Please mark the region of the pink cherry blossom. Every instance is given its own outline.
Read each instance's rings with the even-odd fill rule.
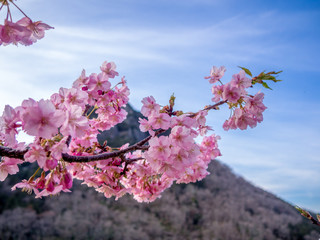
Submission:
[[[169,138],[170,137],[163,136],[159,136],[161,137],[156,137],[152,138],[149,142],[150,147],[148,151],[148,155],[151,156],[157,157],[159,160],[162,159],[164,160],[165,159],[169,157],[171,152],[170,149],[171,142]]]
[[[24,106],[29,105],[29,106],[24,108],[21,114],[21,117],[23,121],[23,128],[29,135],[41,137],[46,138],[50,138],[54,135],[58,133],[58,127],[60,127],[63,121],[63,113],[56,110],[54,106],[51,101],[41,99],[38,103],[34,103],[32,99],[30,106],[27,102]]]
[[[245,111],[238,108],[237,108],[234,113],[235,117],[235,123],[238,128],[242,130],[248,129],[247,128],[248,124],[251,128],[256,126],[256,121],[247,113]]]
[[[53,27],[52,27],[47,24],[41,22],[41,21],[34,22],[29,18],[25,17],[18,21],[17,20],[17,24],[24,27],[30,31],[30,36],[28,36],[28,40],[25,40],[21,42],[21,43],[25,45],[29,45],[36,42],[37,40],[42,39],[45,35],[45,30],[53,29]]]
[[[154,136],[154,132],[151,124],[147,119],[143,119],[139,118],[139,124],[140,122],[139,128],[142,132],[146,132],[148,131],[151,136]]]
[[[226,100],[230,102],[235,103],[240,99],[240,92],[239,88],[235,87],[229,83],[230,84],[226,84],[224,87],[222,96],[224,101],[226,101]]]
[[[18,159],[4,157],[2,161],[0,163],[0,181],[4,181],[8,175],[8,174],[13,175],[11,174],[16,174],[19,170],[18,166],[17,165],[22,163],[24,161],[22,161]]]
[[[86,85],[87,85],[88,81],[89,78],[86,75],[86,73],[84,69],[83,69],[81,73],[81,74],[78,79],[73,82],[73,88],[77,88],[78,89]]]
[[[60,131],[63,135],[67,136],[70,135],[76,137],[81,137],[85,135],[85,131],[89,128],[88,121],[88,119],[82,115],[82,108],[76,105],[69,105],[67,109],[65,119],[61,127]]]
[[[186,127],[181,126],[177,126],[173,128],[172,128],[171,132],[169,136],[172,141],[173,145],[178,146],[185,149],[189,149],[193,144],[194,142],[193,137],[190,130]]]
[[[22,191],[25,191],[30,194],[31,194],[33,190],[35,194],[39,194],[39,192],[37,188],[36,187],[36,183],[33,181],[28,180],[30,181],[28,181],[24,179],[23,181],[22,179],[22,182],[16,184],[10,189],[13,191],[17,189],[15,188],[22,188]]]
[[[115,72],[116,66],[117,65],[113,62],[109,62],[105,61],[100,68],[102,72],[104,72],[108,77],[113,78],[116,76],[120,75],[119,74],[116,70]]]
[[[24,155],[25,161],[32,163],[33,162],[37,161],[39,167],[43,168],[45,165],[46,160],[47,158],[47,154],[45,150],[39,145],[37,143],[33,143],[29,145],[30,150]]]
[[[264,94],[260,92],[251,97],[248,97],[244,98],[244,99],[246,103],[245,108],[247,109],[254,114],[256,112],[263,112],[267,107],[263,104]]]
[[[224,85],[216,85],[212,87],[212,93],[214,96],[212,99],[213,102],[219,102],[221,100],[223,92],[224,92]]]
[[[143,105],[141,109],[141,113],[146,117],[154,113],[158,113],[160,109],[160,105],[156,103],[156,102],[153,96],[148,96],[150,97],[146,97],[141,101]]]
[[[15,137],[17,133],[18,135],[18,131],[17,129],[22,126],[21,125],[19,115],[17,111],[10,106],[6,104],[2,117],[0,117],[0,132],[4,134],[5,141],[9,144],[13,144],[15,141]]]
[[[30,36],[30,30],[29,30],[18,24],[10,21],[6,19],[4,25],[0,25],[0,37],[1,41],[4,45],[13,44],[17,45],[23,38]]]
[[[183,115],[176,117],[172,118],[171,123],[171,125],[172,129],[175,126],[184,126],[188,128],[195,127],[196,125],[196,120],[193,118],[188,117],[187,115]]]
[[[247,88],[251,86],[252,85],[252,81],[251,79],[246,77],[246,74],[244,70],[239,70],[241,71],[237,74],[235,74],[232,76],[231,85],[232,85],[240,89]]]
[[[95,92],[99,90],[103,91],[107,91],[111,87],[111,83],[108,80],[108,75],[101,73],[99,74],[91,74],[89,77],[88,82],[88,86],[89,90],[94,91],[96,91]]]
[[[223,77],[226,70],[227,69],[223,66],[221,66],[218,68],[215,66],[213,66],[210,71],[210,76],[206,77],[205,78],[205,79],[209,79],[209,82],[213,84],[218,81]]]
[[[152,125],[153,129],[162,129],[167,130],[171,125],[171,119],[169,115],[165,113],[158,113],[160,114],[155,114],[150,116],[149,119],[150,124]]]

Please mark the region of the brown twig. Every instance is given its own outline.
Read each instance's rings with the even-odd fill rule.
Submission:
[[[219,106],[224,104],[227,103],[227,100],[223,101],[221,101],[213,105],[207,106],[202,110],[201,111],[215,110],[219,110],[218,109]],[[190,117],[192,118],[196,116],[199,112],[195,113],[191,113],[190,115],[187,116]]]

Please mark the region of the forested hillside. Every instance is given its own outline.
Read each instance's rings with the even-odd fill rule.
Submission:
[[[113,199],[107,199],[102,195],[76,181],[72,193],[64,193],[60,195],[43,199],[36,199],[31,195],[18,191],[11,192],[10,187],[21,179],[30,177],[30,166],[24,166],[18,176],[11,176],[0,185],[0,239],[122,239],[179,239],[183,240],[192,239],[234,240],[263,239],[267,240],[277,239],[298,240],[302,239],[311,240],[320,238],[319,230],[301,216],[292,206],[273,195],[254,186],[232,172],[229,167],[216,160],[208,167],[211,174],[202,181],[194,184],[186,184],[175,185],[163,193],[162,198],[148,204],[138,203],[129,196],[125,196],[117,201]],[[118,142],[113,140],[122,135],[128,141],[133,138],[140,139],[144,135],[137,135],[138,126],[136,122],[139,114],[129,108],[129,118],[117,128],[100,136],[118,144],[124,142],[123,138]]]

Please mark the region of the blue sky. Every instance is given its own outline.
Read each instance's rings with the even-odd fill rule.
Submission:
[[[141,98],[152,94],[160,104],[166,104],[171,94],[175,92],[177,108],[187,111],[195,111],[210,103],[211,96],[209,83],[202,78],[208,75],[212,65],[224,65],[227,69],[225,80],[229,80],[233,74],[239,71],[238,65],[247,67],[257,74],[263,70],[284,70],[279,77],[283,82],[273,85],[273,91],[261,89],[266,93],[265,102],[268,108],[265,113],[265,121],[256,128],[245,131],[223,131],[221,126],[230,113],[226,110],[210,113],[208,122],[221,137],[220,145],[223,156],[219,159],[233,168],[234,171],[256,185],[275,194],[293,204],[320,212],[320,125],[320,93],[320,56],[320,29],[318,25],[320,21],[320,1],[303,0],[289,1],[285,0],[253,1],[226,0],[222,1],[208,0],[157,0],[153,1],[141,0],[112,0],[108,1],[50,0],[46,1],[31,0],[15,2],[34,20],[41,20],[56,28],[48,31],[46,37],[31,47],[0,46],[0,106],[1,112],[6,103],[16,107],[24,99],[30,97],[37,99],[47,98],[61,87],[70,87],[83,68],[89,73],[98,71],[103,60],[116,61],[120,74],[126,76],[131,92],[130,102],[138,110],[141,106]],[[14,20],[23,17],[18,12],[14,12]],[[0,15],[4,19],[3,11]]]

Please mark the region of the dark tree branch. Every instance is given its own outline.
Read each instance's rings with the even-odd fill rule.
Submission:
[[[63,160],[67,162],[89,162],[101,160],[106,160],[104,159],[119,157],[124,154],[130,152],[137,150],[142,150],[140,149],[147,150],[149,146],[142,146],[145,144],[153,137],[149,136],[144,139],[140,141],[133,145],[121,150],[94,155],[88,156],[74,156],[64,153],[62,155]],[[165,132],[165,130],[161,129],[155,132],[155,136]]]
[[[24,150],[17,150],[3,146],[0,146],[0,156],[2,156],[6,157],[19,159],[24,160],[24,154],[28,152],[29,149],[28,148]]]

